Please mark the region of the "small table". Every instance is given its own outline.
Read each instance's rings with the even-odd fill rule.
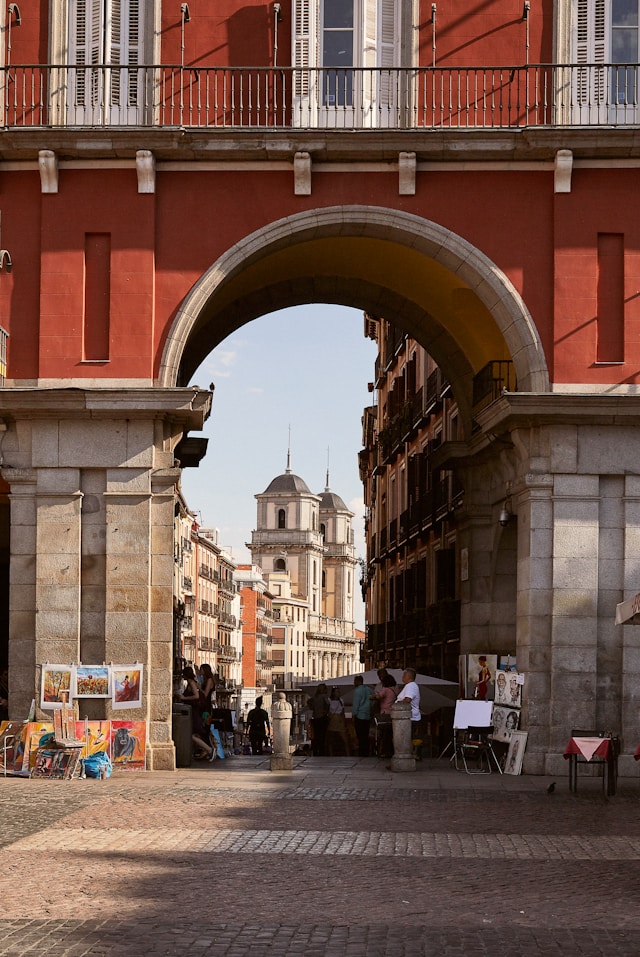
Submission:
[[[569,760],[569,783],[571,791],[577,792],[578,761],[581,759],[588,764],[595,758],[599,758],[606,766],[606,772],[603,776],[603,783],[607,796],[615,795],[618,769],[619,739],[611,736],[598,736],[585,737],[574,736],[570,739],[565,749],[564,757]]]

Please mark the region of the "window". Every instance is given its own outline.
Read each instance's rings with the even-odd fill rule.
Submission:
[[[278,509],[278,529],[286,529],[286,514],[285,509]]]
[[[571,60],[577,65],[572,102],[577,122],[590,123],[637,122],[639,101],[638,68],[639,48],[638,33],[640,21],[639,9],[640,0],[574,0],[573,8]]]
[[[399,71],[401,46],[409,49],[411,45],[406,36],[402,45],[402,36],[411,32],[413,0],[293,0],[293,17],[294,121],[303,126],[397,126],[400,122],[400,104],[404,103]]]
[[[51,29],[52,63],[69,64],[68,84],[61,83],[52,96],[52,119],[74,125],[140,125],[151,121],[146,109],[152,98],[153,75],[146,76],[141,66],[154,61],[151,39],[158,34],[159,4],[148,4],[140,0],[52,0],[52,25]]]

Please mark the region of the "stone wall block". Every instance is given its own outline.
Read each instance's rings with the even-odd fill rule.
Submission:
[[[150,639],[152,643],[172,642],[173,632],[173,614],[166,612],[156,612],[151,616],[150,627]]]
[[[26,612],[35,607],[36,599],[36,587],[34,583],[24,584],[17,584],[12,581],[10,593],[10,608],[12,613],[18,611]]]
[[[82,554],[81,565],[81,576],[82,588],[84,589],[90,586],[99,586],[104,592],[105,582],[105,577],[106,559],[104,554],[91,554]]]
[[[148,496],[150,493],[150,477],[148,469],[142,467],[138,468],[128,467],[130,468],[106,469],[106,494],[116,496],[121,493],[130,494],[137,494],[141,496]]]
[[[79,594],[77,583],[69,585],[58,583],[52,584],[39,582],[37,590],[37,606],[46,609],[47,613],[54,612],[63,612],[67,611],[74,616],[78,614],[78,604]]]
[[[71,664],[78,661],[79,654],[79,640],[73,636],[65,637],[59,623],[61,616],[56,613],[45,614],[38,613],[38,619],[44,618],[40,631],[46,635],[45,640],[36,640],[36,660],[39,665],[48,662],[60,664]]]
[[[173,598],[171,589],[164,587],[151,587],[150,592],[150,609],[151,613],[164,612],[172,613],[173,605]]]
[[[154,525],[151,530],[151,549],[154,556],[160,555],[165,556],[173,554],[173,524],[160,526]]]
[[[553,653],[553,670],[556,675],[560,675],[563,683],[567,675],[573,676],[588,675],[589,681],[593,683],[593,692],[595,693],[596,674],[594,665],[595,661],[596,644],[595,637],[592,643],[585,642],[580,646],[567,644],[563,646],[555,645]]]
[[[138,467],[144,469],[151,469],[157,464],[154,460],[154,445],[153,424],[147,421],[133,419],[129,421],[126,436],[127,445],[125,459],[123,463],[129,467]],[[174,456],[171,456],[170,466]]]
[[[577,595],[581,590],[593,589],[597,587],[598,575],[598,566],[597,557],[568,557],[557,557],[554,562],[553,571],[553,585],[557,589],[575,590]]]
[[[108,587],[147,585],[149,578],[149,561],[148,556],[126,556],[111,555],[107,562],[105,576]]]
[[[105,635],[107,643],[118,642],[118,648],[123,650],[123,654],[130,649],[130,645],[134,645],[136,658],[131,660],[146,660],[146,642],[149,630],[149,618],[147,612],[117,611],[110,610],[105,612]]]
[[[30,435],[31,461],[32,466],[36,468],[55,468],[60,464],[59,447],[59,431],[58,422],[41,419],[33,422]]]
[[[587,499],[598,499],[600,494],[600,482],[598,472],[590,469],[591,474],[564,474],[560,472],[554,475],[554,482],[553,491],[556,507],[563,504],[562,499],[569,499],[568,505],[585,505],[592,508],[594,504],[582,500]]]
[[[598,555],[599,539],[599,530],[597,525],[586,526],[582,525],[564,525],[558,524],[555,529],[554,548],[554,554],[556,558],[583,559]]]
[[[71,585],[78,586],[80,582],[80,569],[77,559],[77,554],[72,552],[62,553],[55,553],[51,547],[48,551],[43,548],[37,560],[37,583],[45,585],[58,583],[62,585]]]
[[[597,592],[596,588],[583,590],[564,588],[557,588],[554,593],[552,608],[553,615],[562,621],[558,623],[560,627],[565,627],[564,619],[581,619],[586,626],[584,619],[594,618],[597,612]]]
[[[149,662],[151,667],[157,670],[164,680],[168,680],[171,686],[173,662],[173,651],[171,645],[164,642],[152,642],[150,646]]]
[[[106,606],[106,612],[113,612],[139,613],[146,614],[148,607],[148,590],[146,586],[135,586],[131,585],[117,586],[112,585],[107,591]]]
[[[36,559],[34,554],[28,554],[18,555],[12,554],[10,565],[10,579],[11,585],[30,584],[35,582],[36,566]]]
[[[148,538],[149,532],[148,525],[139,523],[134,525],[123,522],[113,524],[109,519],[107,530],[107,549],[108,561],[116,556],[138,557],[146,559],[149,551]]]
[[[127,436],[127,421],[114,418],[104,422],[92,419],[61,420],[59,424],[59,461],[67,465],[75,465],[85,468],[108,468],[115,462],[123,462],[126,458]]]

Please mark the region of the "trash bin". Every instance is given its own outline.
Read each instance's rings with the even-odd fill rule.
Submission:
[[[176,756],[176,767],[190,767],[192,754],[192,730],[191,705],[174,704],[172,708],[172,736],[175,748]]]

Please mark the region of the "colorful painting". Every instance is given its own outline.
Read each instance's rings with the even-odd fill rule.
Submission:
[[[75,725],[75,736],[77,740],[86,742],[80,756],[83,758],[101,751],[109,753],[111,729],[111,721],[77,721]]]
[[[18,741],[22,734],[25,722],[3,721],[0,725],[0,770],[9,772],[14,770],[15,764],[15,753]]]
[[[77,665],[74,669],[73,698],[104,698],[111,697],[110,670],[108,666],[104,665],[99,666]]]
[[[30,722],[23,725],[23,729],[15,751],[14,768],[16,772],[29,773],[35,762],[38,749],[53,738],[54,728],[51,722]]]
[[[513,731],[512,733],[504,769],[505,774],[519,775],[521,773],[522,765],[528,734],[528,732]]]
[[[47,664],[42,665],[41,686],[41,709],[48,710],[59,708],[64,700],[68,702],[71,692],[72,674],[73,668],[68,665]]]
[[[112,706],[114,710],[132,708],[138,708],[142,706],[142,690],[143,664],[136,663],[131,665],[125,665],[111,666],[113,692],[112,697]]]
[[[110,754],[114,770],[141,771],[146,770],[146,721],[121,721],[113,720],[111,724],[110,747]]]
[[[493,700],[498,659],[497,655],[477,654],[467,654],[467,698],[478,700]]]
[[[67,780],[73,777],[80,758],[80,748],[41,748],[37,753],[31,773],[31,777],[42,777]]]
[[[520,718],[520,710],[500,705],[494,705],[491,720],[494,728],[493,739],[498,741],[509,742],[514,731],[518,730]]]

